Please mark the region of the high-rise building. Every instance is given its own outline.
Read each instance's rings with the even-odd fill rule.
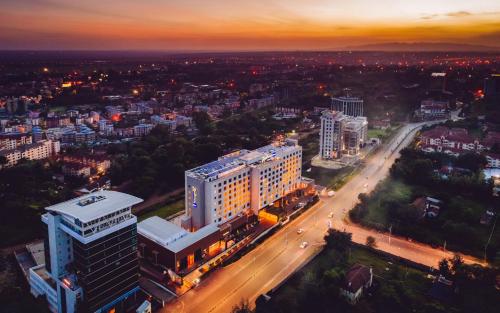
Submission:
[[[321,119],[320,140],[320,150],[319,154],[322,159],[336,159],[341,157],[343,148],[344,137],[344,129],[347,118],[342,112],[334,111],[330,110],[326,110],[322,112]]]
[[[329,110],[322,111],[321,121],[320,138],[320,145],[319,156],[323,159],[327,160],[332,159],[340,159],[344,154],[353,155],[358,155],[360,148],[367,142],[367,133],[368,125],[367,118],[360,116],[354,117],[345,115],[341,112]]]
[[[359,117],[349,118],[348,119],[344,129],[344,148],[348,155],[357,155],[360,151],[361,147],[365,144],[367,140],[368,123],[366,117],[357,116]]]
[[[356,117],[359,116],[363,116],[363,99],[355,97],[343,96],[341,97],[336,97],[332,98],[332,110],[338,111],[343,113],[344,115]]]
[[[271,144],[252,151],[240,150],[222,157],[215,161],[190,170],[185,172],[185,184],[186,218],[184,222],[184,227],[192,230],[196,230],[208,224],[226,222],[241,213],[251,212],[256,213],[261,209],[272,204],[284,196],[299,188],[301,180],[302,149],[295,140],[288,139],[284,142]]]
[[[45,241],[45,264],[30,269],[30,279],[31,293],[35,296],[46,296],[51,312],[122,312],[124,308],[123,302],[139,290],[138,279],[137,238],[137,219],[131,212],[131,207],[143,201],[139,198],[119,192],[102,190],[45,208],[48,212],[41,217],[47,229]]]
[[[500,98],[500,74],[491,74],[490,76],[484,79],[484,94],[486,98]]]

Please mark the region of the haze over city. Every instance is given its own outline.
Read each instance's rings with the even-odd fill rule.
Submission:
[[[225,51],[284,50],[341,50],[361,45],[400,42],[406,43],[421,42],[464,44],[486,46],[492,49],[500,49],[500,2],[492,0],[484,1],[440,0],[405,1],[389,0],[376,1],[360,0],[349,1],[323,0],[231,1],[227,0],[207,1],[196,0],[174,1],[153,0],[137,1],[99,1],[95,0],[79,2],[58,0],[4,0],[0,14],[0,49],[42,50],[170,50]]]

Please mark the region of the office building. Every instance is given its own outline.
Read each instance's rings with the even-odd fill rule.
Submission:
[[[341,112],[329,110],[324,110],[321,116],[320,145],[319,155],[323,160],[340,159],[344,154],[351,155],[356,155],[359,153],[360,149],[367,141],[367,135],[368,123],[366,117],[359,116],[355,117],[345,115]]]
[[[42,216],[42,220],[47,230],[45,241],[45,264],[31,268],[29,277],[31,292],[35,297],[46,296],[51,312],[124,312],[126,300],[133,300],[133,295],[139,290],[138,279],[137,238],[137,219],[131,212],[131,207],[143,201],[139,198],[119,192],[102,190],[45,208],[47,213]]]
[[[222,223],[231,219],[240,213],[256,213],[261,209],[273,203],[298,188],[301,180],[302,149],[295,140],[287,139],[286,141],[265,146],[252,151],[240,150],[221,157],[217,160],[185,172],[185,186],[186,216],[182,223],[184,227],[191,230],[196,230],[213,223]]]
[[[332,110],[338,111],[343,113],[344,115],[356,117],[359,116],[363,116],[363,100],[359,98],[355,97],[344,96],[342,97],[336,97],[332,98]]]
[[[446,89],[446,73],[438,72],[434,72],[430,74],[432,75],[431,76],[429,84],[429,90],[431,91],[435,91],[444,92]]]

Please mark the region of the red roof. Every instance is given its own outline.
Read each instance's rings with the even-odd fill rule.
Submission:
[[[355,264],[346,274],[343,289],[348,291],[354,293],[356,292],[370,281],[371,277],[370,269],[366,266],[359,264]]]

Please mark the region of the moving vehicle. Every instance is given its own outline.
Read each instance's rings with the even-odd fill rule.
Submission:
[[[300,244],[300,248],[304,249],[308,246],[308,242],[306,241],[305,241]]]
[[[305,231],[304,230],[303,228],[299,228],[297,231],[297,234],[301,234]]]

